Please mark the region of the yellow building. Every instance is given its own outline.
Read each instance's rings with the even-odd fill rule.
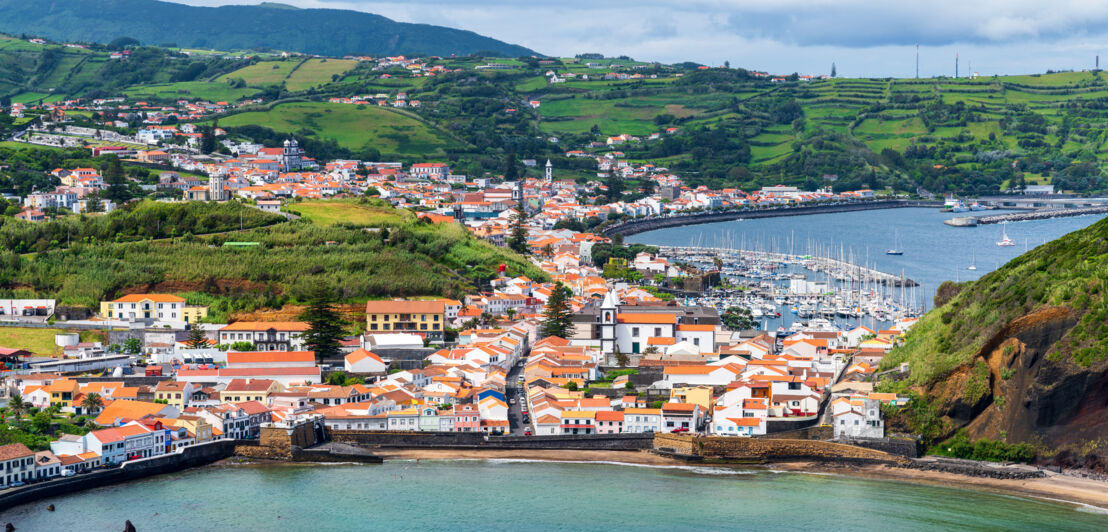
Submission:
[[[125,321],[134,321],[148,319],[194,323],[198,322],[208,315],[208,306],[187,305],[184,298],[169,294],[129,294],[112,301],[103,301],[100,305],[100,313],[102,317]]]
[[[175,407],[182,411],[187,407],[193,391],[192,383],[175,381],[163,381],[159,382],[155,390],[155,400],[163,401],[167,404]]]
[[[69,379],[62,379],[53,382],[46,387],[46,391],[50,394],[50,405],[57,405],[63,408],[73,406],[73,401],[79,390],[79,382]]]
[[[700,406],[701,411],[706,412],[710,411],[710,407],[713,403],[712,388],[707,386],[697,386],[693,387],[681,387],[671,389],[671,399],[676,399],[682,403],[687,403],[696,404]]]
[[[196,443],[203,443],[213,440],[213,431],[212,425],[199,416],[186,415],[182,415],[174,419],[164,418],[157,418],[162,421],[163,425],[184,428],[193,434]]]
[[[366,308],[366,332],[370,334],[377,333],[402,333],[415,334],[433,341],[442,340],[445,327],[446,306],[444,300],[413,301],[399,300],[389,301],[368,301]]]

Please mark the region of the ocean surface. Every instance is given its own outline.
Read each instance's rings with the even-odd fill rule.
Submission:
[[[291,466],[235,466],[199,469],[80,493],[0,511],[0,523],[12,522],[20,531],[120,531],[128,518],[139,531],[216,530],[254,531],[457,530],[868,530],[885,532],[943,530],[1106,530],[1108,514],[1076,506],[960,489],[826,475],[689,467],[649,467],[625,465],[512,461],[426,461],[389,461],[382,465]],[[52,502],[56,512],[44,510]]]
[[[904,208],[853,212],[741,220],[661,229],[629,236],[627,242],[655,245],[723,247],[801,254],[814,254],[820,249],[836,258],[853,259],[855,263],[869,266],[888,273],[900,274],[921,284],[916,293],[927,301],[928,308],[937,287],[945,280],[963,281],[977,279],[1030,249],[1096,222],[1105,215],[1093,215],[1011,223],[1005,225],[1007,236],[1017,244],[1009,247],[996,246],[1003,230],[1000,225],[983,225],[973,228],[950,227],[942,223],[945,219],[972,214],[999,214],[1007,211],[957,214],[943,213],[934,208]],[[905,252],[899,256],[886,255],[884,250],[896,246]],[[976,272],[966,269],[972,264],[977,266]]]

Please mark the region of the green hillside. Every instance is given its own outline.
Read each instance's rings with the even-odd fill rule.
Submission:
[[[80,225],[77,217],[37,225],[10,220],[0,228],[8,240],[33,231],[42,236],[33,258],[18,256],[9,245],[0,256],[0,297],[38,296],[57,298],[60,304],[94,307],[123,290],[150,290],[185,294],[190,301],[215,305],[213,319],[225,318],[228,312],[278,308],[298,297],[306,287],[322,281],[346,302],[371,298],[434,295],[458,297],[494,277],[498,264],[507,264],[511,272],[541,279],[547,276],[522,257],[477,238],[456,224],[429,224],[394,210],[387,202],[367,199],[305,202],[304,209],[323,216],[332,208],[353,216],[341,223],[316,223],[308,219],[291,222],[233,202],[225,204],[190,203],[177,205],[142,202],[106,217],[96,218],[86,237],[76,230],[71,247],[55,237]],[[101,237],[99,230],[108,227],[132,228],[140,238],[144,231],[161,231],[137,242]],[[260,242],[260,249],[238,250],[221,246],[226,241]],[[246,230],[238,230],[239,210],[246,210]],[[23,238],[33,243],[35,235]]]
[[[487,51],[513,57],[534,54],[531,50],[466,31],[431,25],[399,23],[378,15],[356,11],[329,9],[297,9],[279,5],[200,7],[150,0],[53,0],[49,2],[18,0],[0,0],[0,31],[15,34],[33,34],[64,41],[108,42],[121,37],[133,38],[147,45],[171,44],[184,47],[229,50],[250,50],[266,48],[332,56],[421,54],[449,56]]]
[[[908,332],[903,346],[895,348],[881,363],[882,370],[909,363],[910,372],[906,380],[883,382],[884,389],[918,392],[922,406],[902,422],[931,438],[941,439],[964,427],[971,437],[1043,445],[1045,449],[1065,449],[1082,456],[1104,451],[1108,441],[1108,412],[1103,407],[1102,394],[1108,384],[1108,243],[1108,218],[1030,251],[976,281],[957,285],[948,282],[939,288],[935,307]]]
[[[220,125],[224,127],[255,125],[281,132],[294,133],[320,140],[334,140],[339,146],[352,150],[371,148],[379,150],[383,154],[399,154],[407,156],[442,156],[446,148],[456,145],[455,141],[409,114],[379,107],[310,102],[281,104],[269,110],[235,114],[220,120]]]

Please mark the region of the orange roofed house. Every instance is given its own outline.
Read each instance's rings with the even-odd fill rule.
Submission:
[[[219,332],[219,344],[231,344],[242,341],[253,343],[258,351],[303,351],[304,345],[301,335],[308,330],[309,324],[302,322],[253,322],[239,321],[223,327]]]
[[[431,341],[442,341],[445,325],[446,305],[443,300],[414,301],[408,300],[387,300],[385,301],[368,301],[366,307],[366,333],[402,333],[415,334]]]
[[[100,305],[100,312],[101,316],[115,320],[132,322],[144,320],[151,320],[186,323],[196,323],[208,315],[208,306],[187,305],[185,298],[169,294],[129,294],[112,301],[103,301]]]

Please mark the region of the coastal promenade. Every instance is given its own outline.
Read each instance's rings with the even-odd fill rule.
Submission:
[[[897,208],[941,208],[944,202],[905,200],[876,200],[834,203],[823,203],[814,205],[784,206],[758,209],[748,208],[723,211],[714,211],[641,218],[620,222],[602,229],[602,233],[606,236],[621,234],[626,236],[663,228],[746,219],[823,214]]]

